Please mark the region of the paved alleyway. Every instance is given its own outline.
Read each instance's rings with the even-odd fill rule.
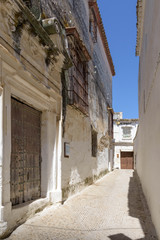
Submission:
[[[140,201],[144,198],[139,188],[139,184],[136,179],[136,174],[131,170],[116,170],[109,174],[102,179],[98,181],[67,201],[61,206],[55,209],[51,207],[38,214],[34,217],[18,228],[12,234],[8,239],[13,240],[90,240],[104,240],[108,239],[115,240],[120,240],[122,239],[127,240],[134,239],[138,240],[147,239],[156,239],[149,215],[144,201]]]

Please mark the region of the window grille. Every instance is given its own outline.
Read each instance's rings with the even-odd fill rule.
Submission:
[[[123,138],[128,139],[132,138],[131,137],[131,127],[124,127],[122,128],[123,130]]]
[[[108,111],[108,134],[113,140],[113,113],[110,111]],[[108,108],[109,110],[109,107]]]
[[[92,129],[91,132],[91,139],[92,143],[91,141],[92,147],[92,157],[96,157],[97,155],[97,132]]]
[[[68,103],[76,108],[81,111],[84,115],[88,115],[88,60],[86,59],[84,51],[87,51],[85,47],[82,44],[82,40],[75,38],[75,36],[71,35],[68,37],[69,47],[70,53],[73,64],[73,66],[69,71],[69,77],[68,90],[67,88],[68,94]]]

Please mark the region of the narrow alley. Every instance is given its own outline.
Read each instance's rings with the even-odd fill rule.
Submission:
[[[96,182],[95,184],[91,185],[76,195],[70,198],[62,205],[56,207],[50,206],[43,211],[37,214],[15,230],[7,240],[37,240],[35,239],[44,240],[104,240],[109,239],[113,240],[130,239],[135,240],[150,239],[157,239],[154,228],[151,222],[150,216],[136,173],[132,170],[115,170]]]

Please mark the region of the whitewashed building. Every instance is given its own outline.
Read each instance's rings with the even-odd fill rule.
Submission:
[[[133,169],[134,167],[134,158],[133,145],[133,141],[135,137],[138,125],[138,119],[123,119],[122,112],[117,112],[119,113],[114,113],[113,127],[114,147],[114,168],[123,169]]]
[[[159,185],[160,181],[160,109],[160,40],[160,1],[156,0],[155,1],[145,0],[137,0],[137,38],[136,55],[139,56],[139,126],[135,142],[135,147],[134,147],[136,159],[136,168],[142,184],[143,189],[151,214],[159,239],[160,239],[160,189]]]

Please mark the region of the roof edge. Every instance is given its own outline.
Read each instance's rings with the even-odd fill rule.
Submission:
[[[137,31],[136,47],[136,51],[135,55],[137,56],[140,56],[142,43],[143,35],[143,31],[144,17],[145,1],[146,0],[137,0],[136,12],[137,16],[137,25],[136,23]]]
[[[78,41],[85,57],[86,61],[90,61],[91,59],[91,57],[83,41],[80,37],[80,35],[76,27],[75,26],[73,27],[67,27],[65,28],[66,32],[66,35],[69,36],[71,35],[75,37]]]
[[[116,121],[121,122],[138,122],[140,120],[138,119],[114,119],[115,122],[118,122]]]
[[[92,1],[90,0],[89,3],[89,5],[93,7],[95,12],[97,23],[100,33],[103,44],[105,51],[110,67],[112,75],[113,76],[115,76],[115,70],[113,62],[110,51],[107,38],[106,35],[103,23],[97,1]]]

